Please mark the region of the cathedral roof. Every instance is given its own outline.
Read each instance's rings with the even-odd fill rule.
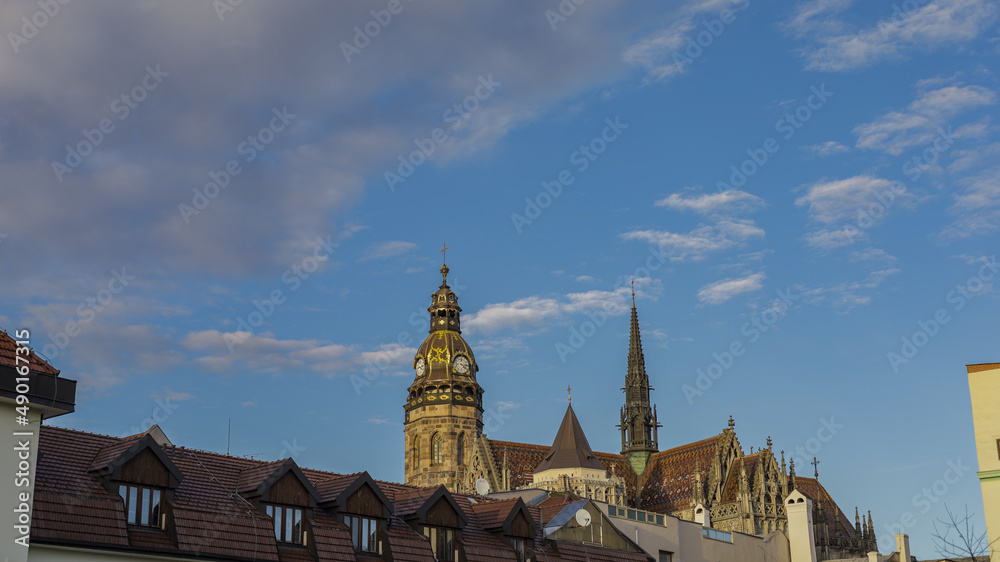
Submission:
[[[848,536],[855,537],[856,532],[853,526],[825,488],[817,479],[797,476],[796,481],[796,489],[811,499],[814,503],[821,502],[823,510],[822,514],[831,529],[835,529]]]
[[[716,451],[717,446],[724,433],[712,437],[656,453],[651,456],[647,465],[647,470],[640,496],[642,508],[664,513],[669,513],[688,508],[695,493],[693,475],[697,467],[706,475]]]
[[[591,449],[583,430],[570,404],[569,404],[552,446],[535,469],[535,473],[552,469],[579,468],[588,468],[600,470],[607,470]]]

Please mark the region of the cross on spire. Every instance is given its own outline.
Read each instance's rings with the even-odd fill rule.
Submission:
[[[443,259],[443,264],[446,264],[446,253],[449,248],[446,243],[446,240],[443,245],[443,249],[439,252],[442,253]]]
[[[811,463],[814,467],[814,476],[817,480],[818,478],[818,465],[821,463],[816,458],[815,456],[812,463]]]

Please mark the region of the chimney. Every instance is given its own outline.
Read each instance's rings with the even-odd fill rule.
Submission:
[[[694,518],[695,522],[700,523],[704,527],[711,528],[711,518],[709,509],[699,502],[694,509]]]
[[[817,562],[816,546],[813,519],[812,501],[796,489],[788,495],[784,500],[788,523],[788,535],[791,558],[791,562]]]
[[[910,562],[911,560],[910,550],[908,536],[907,534],[895,534],[896,546],[896,550],[899,554],[899,562]]]
[[[870,551],[872,552],[868,552],[868,561],[871,562],[880,562],[880,558],[881,558],[878,552],[876,551]]]

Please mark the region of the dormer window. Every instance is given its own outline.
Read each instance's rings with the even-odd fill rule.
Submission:
[[[163,494],[161,489],[127,484],[120,484],[119,493],[124,501],[126,520],[129,525],[145,526],[157,528],[162,528],[161,507],[161,501]]]
[[[457,560],[457,545],[455,541],[455,533],[454,529],[433,527],[424,527],[424,534],[430,541],[436,561],[446,561],[451,562]]]
[[[533,560],[531,556],[531,540],[523,538],[509,538],[509,544],[511,545],[515,552],[518,562],[530,562]]]
[[[268,504],[265,510],[268,516],[272,517],[274,524],[275,537],[278,542],[298,544],[304,544],[303,536],[303,510],[298,507]]]
[[[344,523],[349,527],[352,538],[352,542],[356,552],[362,552],[382,555],[381,526],[379,519],[368,517],[362,517],[350,515],[345,515],[344,519]]]

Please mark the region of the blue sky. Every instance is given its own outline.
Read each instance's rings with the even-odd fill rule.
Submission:
[[[402,411],[414,348],[424,336],[428,295],[438,287],[443,240],[492,418],[489,437],[546,444],[554,437],[571,384],[575,408],[595,450],[618,451],[617,417],[627,349],[629,285],[633,277],[648,369],[661,422],[660,447],[667,448],[717,434],[732,414],[745,451],[771,439],[809,475],[818,456],[820,477],[845,511],[872,509],[883,553],[892,550],[891,526],[904,526],[919,558],[933,557],[932,520],[967,503],[983,530],[965,364],[997,361],[995,274],[1000,207],[998,107],[999,7],[989,0],[812,1],[706,0],[655,4],[541,2],[533,6],[405,1],[342,5],[198,2],[72,3],[47,16],[34,1],[7,2],[0,9],[7,46],[0,50],[0,255],[5,292],[0,301],[0,327],[32,330],[32,344],[79,385],[77,412],[53,423],[99,433],[126,436],[156,420],[177,444],[224,452],[232,419],[231,452],[269,460],[291,455],[303,466],[402,479]]]

